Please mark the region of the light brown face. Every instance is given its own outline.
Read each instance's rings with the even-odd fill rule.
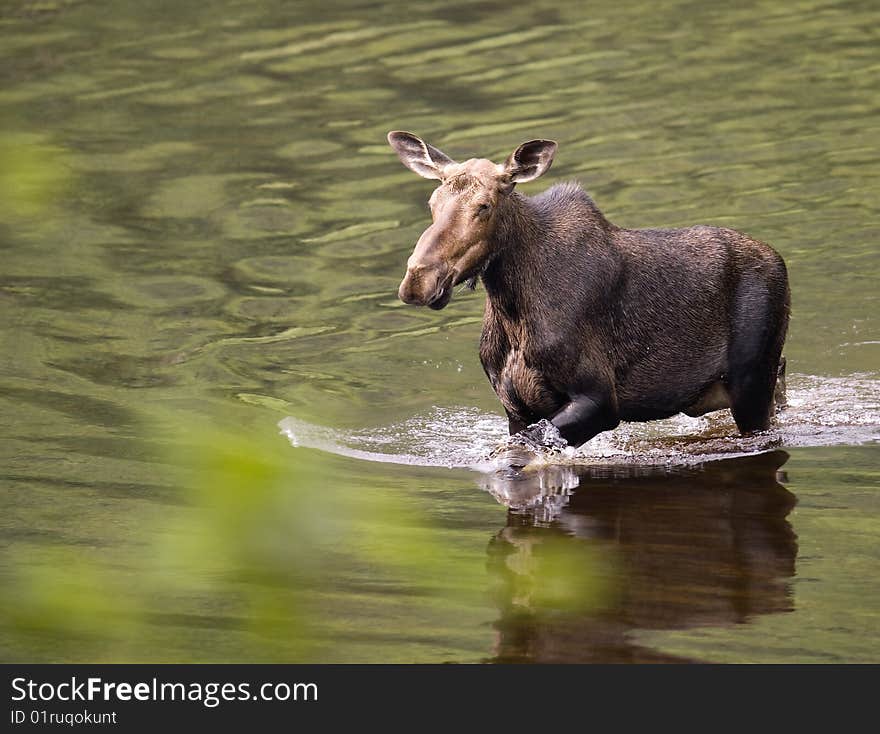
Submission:
[[[406,167],[427,178],[439,179],[441,183],[429,199],[433,222],[421,235],[407,263],[407,271],[398,291],[399,299],[409,304],[441,309],[449,303],[454,286],[477,275],[489,258],[499,210],[516,183],[536,178],[548,169],[557,145],[551,141],[532,141],[521,146],[510,156],[505,164],[497,164],[485,159],[471,159],[460,164],[410,133],[392,132],[387,137]]]
[[[407,272],[399,288],[399,296],[406,304],[425,305],[435,309],[443,308],[450,300],[454,286],[476,275],[490,254],[490,242],[496,220],[495,215],[502,192],[500,167],[487,160],[473,159],[461,164],[450,164],[444,170],[444,181],[433,193],[429,200],[433,222],[420,237],[407,263]]]

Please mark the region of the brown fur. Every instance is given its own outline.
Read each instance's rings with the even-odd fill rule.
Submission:
[[[532,198],[515,192],[515,183],[536,178],[548,169],[557,146],[550,141],[532,141],[519,147],[502,166],[478,158],[459,164],[406,132],[388,135],[405,164],[423,175],[442,180],[430,200],[434,222],[418,240],[399,292],[405,302],[443,309],[455,284],[480,275],[487,290],[487,299],[480,353],[482,364],[509,417],[511,433],[548,418],[571,444],[579,444],[622,420],[645,421],[684,412],[694,415],[730,405],[741,432],[765,429],[773,410],[773,396],[788,319],[789,299],[785,263],[771,247],[734,230],[704,226],[681,229],[623,229],[609,222],[579,185],[559,184]]]

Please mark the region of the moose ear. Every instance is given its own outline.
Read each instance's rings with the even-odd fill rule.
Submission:
[[[406,167],[425,178],[432,179],[443,179],[443,168],[455,162],[439,150],[426,143],[418,137],[408,132],[400,131],[392,131],[387,134],[388,141]]]
[[[541,176],[550,168],[558,147],[555,141],[539,139],[523,143],[510,155],[504,165],[505,171],[512,183],[519,183],[531,181]]]

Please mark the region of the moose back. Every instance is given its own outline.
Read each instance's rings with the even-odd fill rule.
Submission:
[[[691,416],[729,407],[742,434],[766,429],[774,412],[777,378],[785,366],[781,353],[787,330],[790,300],[786,268],[782,258],[769,246],[735,230],[706,226],[677,229],[624,229],[609,222],[586,193],[575,183],[558,184],[531,198],[514,190],[517,183],[535,180],[549,169],[558,147],[552,140],[534,140],[521,144],[501,165],[482,158],[459,163],[411,133],[394,131],[387,138],[405,166],[424,177],[441,181],[429,200],[433,221],[418,239],[398,294],[405,303],[440,309],[447,305],[455,285],[481,279],[488,293],[479,353],[482,365],[507,414],[511,433],[534,431],[537,422],[548,419],[571,445],[579,445],[622,421],[649,421],[683,412]]]

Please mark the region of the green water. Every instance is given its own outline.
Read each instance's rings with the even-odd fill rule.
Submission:
[[[614,3],[484,2],[170,2],[6,0],[0,6],[0,328],[0,660],[217,660],[436,661],[541,660],[877,661],[880,656],[880,446],[863,438],[789,448],[773,467],[758,459],[673,475],[627,470],[613,476],[582,475],[566,509],[546,521],[506,511],[468,470],[372,463],[292,447],[275,427],[287,415],[341,432],[400,422],[438,406],[501,412],[476,358],[483,294],[460,293],[442,313],[402,306],[395,298],[407,255],[427,222],[430,185],[404,169],[383,140],[388,129],[410,129],[453,156],[502,158],[524,139],[557,139],[560,151],[546,179],[522,187],[529,194],[568,177],[580,180],[611,220],[625,227],[723,224],[775,245],[788,264],[794,300],[787,353],[789,374],[847,380],[858,374],[865,398],[842,423],[877,407],[880,342],[878,193],[880,189],[880,13],[875,2]]]

